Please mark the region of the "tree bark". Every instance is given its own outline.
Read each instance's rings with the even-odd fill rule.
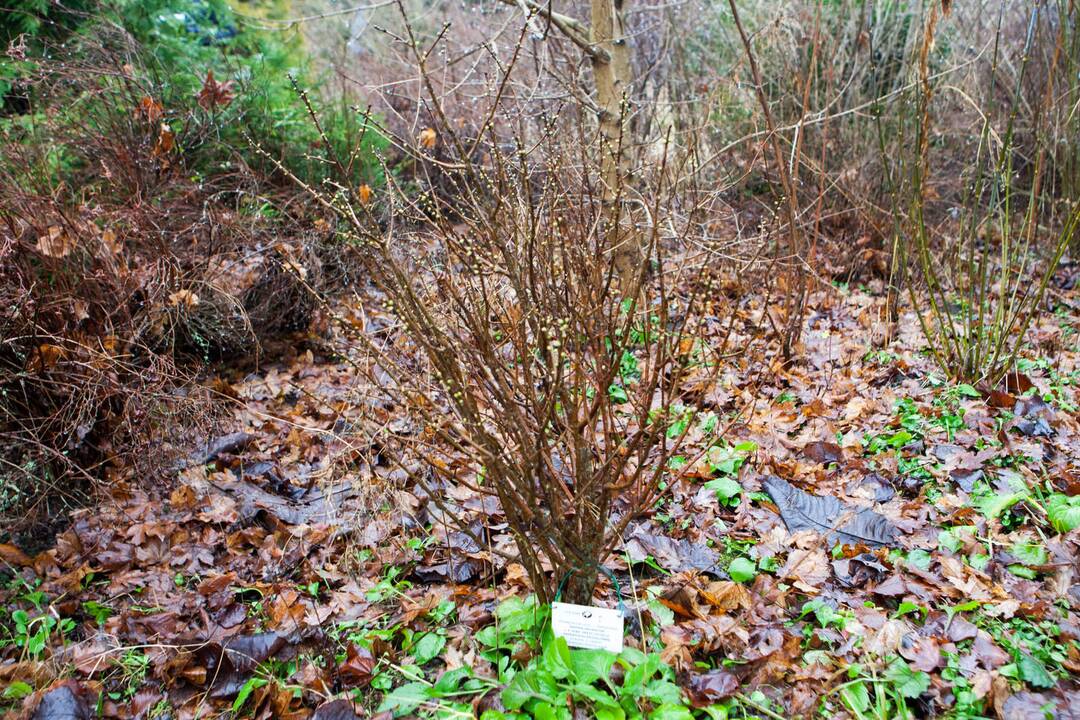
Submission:
[[[597,52],[591,55],[591,60],[599,109],[599,146],[604,202],[606,206],[607,225],[606,232],[613,233],[615,241],[610,249],[614,254],[614,263],[620,284],[624,291],[633,286],[634,278],[642,260],[639,236],[632,227],[624,227],[622,206],[631,176],[629,157],[629,109],[628,104],[632,75],[630,48],[626,35],[622,8],[623,0],[591,0],[590,39]]]

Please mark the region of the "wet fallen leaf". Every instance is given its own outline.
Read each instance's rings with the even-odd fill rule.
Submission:
[[[705,673],[692,674],[685,686],[688,697],[694,707],[705,707],[716,704],[730,697],[737,692],[739,685],[737,677],[732,673],[721,670],[715,670]]]
[[[789,531],[812,530],[823,533],[831,543],[857,544],[862,543],[872,547],[889,545],[895,543],[897,532],[895,526],[883,516],[868,509],[857,510],[832,497],[812,495],[797,488],[777,476],[769,476],[762,485],[776,504]]]

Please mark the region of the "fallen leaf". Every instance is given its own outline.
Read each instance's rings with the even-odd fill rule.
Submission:
[[[823,549],[795,549],[790,552],[786,563],[778,573],[779,577],[789,580],[796,587],[807,592],[814,593],[818,592],[821,586],[830,576],[830,567],[827,557]]]
[[[186,309],[190,309],[199,305],[200,301],[199,296],[187,289],[182,289],[169,294],[169,303],[174,307],[182,307]]]
[[[317,708],[311,718],[311,720],[357,720],[359,716],[355,712],[353,704],[345,699],[339,699],[324,703]]]
[[[701,708],[716,704],[735,694],[739,686],[739,682],[736,676],[728,671],[720,670],[713,670],[708,672],[692,674],[686,686],[687,696],[693,707]]]
[[[843,459],[843,451],[841,447],[835,443],[823,441],[816,441],[807,444],[803,449],[803,454],[809,459],[822,464],[837,463]]]
[[[86,697],[86,690],[78,683],[71,680],[66,680],[55,686],[43,695],[37,707],[32,716],[32,720],[90,720],[93,716],[90,705]]]
[[[38,238],[37,249],[43,255],[53,258],[64,258],[74,250],[75,242],[69,233],[62,226],[54,225],[49,227],[46,233]]]
[[[840,543],[853,545],[861,543],[873,547],[895,544],[897,528],[885,517],[869,509],[855,510],[833,497],[812,495],[797,488],[775,475],[765,479],[763,486],[779,509],[781,517],[790,532],[813,530],[824,534],[831,544]]]

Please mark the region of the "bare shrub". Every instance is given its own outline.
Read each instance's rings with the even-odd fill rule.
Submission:
[[[425,98],[433,135],[395,137],[394,145],[455,191],[447,195],[421,194],[391,180],[383,196],[373,199],[346,185],[307,189],[338,217],[341,235],[359,247],[366,273],[401,324],[407,344],[385,345],[381,335],[359,337],[371,354],[380,385],[419,422],[409,429],[374,428],[378,447],[399,446],[424,462],[413,474],[448,517],[457,517],[445,490],[452,483],[496,500],[514,538],[516,551],[507,554],[522,563],[538,595],[549,601],[562,580],[571,601],[589,601],[600,565],[620,542],[629,520],[654,505],[675,473],[669,466],[689,426],[676,406],[684,381],[696,376],[704,384],[716,372],[720,350],[697,340],[701,318],[698,294],[677,291],[694,264],[671,265],[667,253],[682,248],[702,221],[697,209],[710,195],[688,181],[674,194],[663,165],[639,177],[640,188],[602,186],[603,163],[596,149],[596,127],[576,105],[531,123],[519,117],[517,133],[501,136],[488,121],[474,134],[462,130],[433,94]],[[642,238],[648,258],[634,267],[632,287],[620,288],[617,251],[629,231]],[[634,222],[605,231],[605,199],[610,191],[626,199]],[[500,91],[513,66],[505,66],[491,82],[484,118],[506,113]],[[464,528],[482,548],[491,542],[466,523]]]
[[[1043,196],[1042,182],[1050,155],[1046,146],[1038,141],[1039,126],[1028,129],[1036,137],[1026,143],[1032,157],[1024,158],[1020,125],[1040,6],[1031,7],[1023,48],[1011,76],[1013,89],[1003,105],[983,114],[974,159],[960,175],[961,196],[951,218],[935,223],[928,209],[932,204],[931,179],[936,177],[932,159],[939,88],[928,61],[940,18],[936,8],[928,15],[918,58],[918,92],[914,94],[915,121],[913,142],[901,161],[908,189],[895,205],[898,255],[905,266],[908,246],[898,240],[900,232],[911,236],[910,254],[919,284],[909,283],[911,301],[936,362],[944,372],[957,381],[997,383],[1014,365],[1031,321],[1038,312],[1050,278],[1073,239],[1080,221],[1080,207],[1074,206],[1058,221],[1054,203]],[[1053,79],[1053,73],[1042,78],[1047,90],[1039,99],[1040,109],[1027,115],[1038,117],[1051,111]],[[990,59],[991,78],[1009,58],[997,44]]]

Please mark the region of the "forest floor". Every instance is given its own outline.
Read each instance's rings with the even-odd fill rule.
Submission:
[[[346,322],[298,339],[292,357],[241,376],[225,373],[207,381],[232,410],[221,431],[166,482],[115,482],[97,507],[77,511],[54,547],[31,557],[12,545],[0,546],[3,579],[0,684],[12,716],[144,718],[238,716],[329,720],[362,716],[505,717],[552,681],[574,706],[551,708],[551,717],[901,717],[905,716],[1080,718],[1080,529],[1080,431],[1078,411],[1080,300],[1068,267],[1060,271],[1017,372],[996,389],[946,383],[926,353],[915,315],[901,318],[899,337],[884,349],[873,344],[882,305],[881,282],[825,285],[812,296],[799,360],[786,367],[768,344],[748,342],[765,321],[762,297],[732,295],[737,323],[730,346],[744,348],[712,384],[686,387],[684,403],[696,409],[679,478],[650,515],[630,523],[620,555],[608,558],[595,603],[614,608],[620,593],[627,609],[626,661],[588,675],[575,654],[571,670],[542,637],[543,613],[531,596],[523,569],[493,551],[513,545],[498,507],[460,487],[446,486],[445,498],[490,545],[484,548],[449,524],[404,470],[383,462],[376,448],[358,445],[356,428],[372,421],[408,428],[360,373],[342,327],[393,334],[396,326],[375,306],[337,308]]]

